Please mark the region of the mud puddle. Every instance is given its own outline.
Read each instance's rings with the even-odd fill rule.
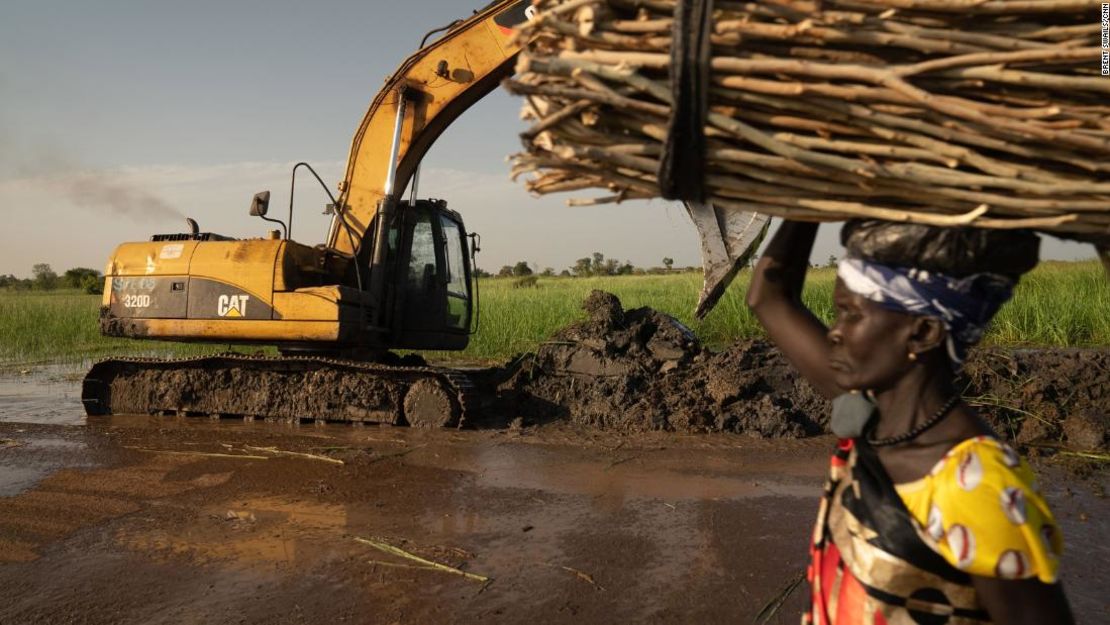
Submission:
[[[84,364],[53,364],[18,368],[0,368],[0,422],[13,422],[68,425],[78,425],[84,423],[84,411],[80,396],[82,379],[87,368]]]
[[[801,570],[831,440],[825,438],[762,440],[735,434],[612,433],[568,424],[513,430],[462,431],[340,426],[300,427],[137,417],[92,418],[86,427],[0,424],[0,439],[21,441],[21,446],[0,449],[6,467],[20,468],[47,454],[66,455],[32,485],[0,500],[0,581],[12,599],[0,607],[0,622],[167,623],[491,622],[495,623],[746,622]],[[1106,550],[1100,541],[1110,529],[1110,512],[1101,493],[1105,478],[1082,480],[1048,465],[1041,476],[1069,543],[1064,565],[1069,594],[1080,615],[1105,614]],[[358,537],[493,580],[487,584],[423,567],[360,542]],[[796,623],[804,593],[795,593],[771,623]]]
[[[67,468],[80,468],[92,466],[83,432],[78,428],[69,427],[59,428],[44,428],[30,423],[7,429],[0,437],[0,497],[9,497],[28,489],[55,472]]]
[[[812,476],[820,467],[795,457],[785,462],[769,458],[757,468],[749,465],[744,469],[734,461],[715,467],[708,459],[692,464],[686,456],[691,448],[720,448],[692,438],[677,443],[672,436],[640,436],[637,444],[613,450],[593,450],[578,452],[573,448],[552,449],[516,443],[455,448],[446,453],[437,453],[433,459],[435,465],[472,472],[481,486],[496,488],[522,488],[554,493],[625,499],[654,499],[666,501],[735,500],[774,496],[795,497],[816,497],[820,491],[814,487]],[[752,454],[752,448],[729,440],[738,453]],[[412,462],[419,463],[426,458],[424,454],[414,454]],[[736,475],[741,469],[747,475]]]
[[[773,446],[735,436],[703,437],[604,434],[558,425],[539,431],[424,431],[398,428],[288,427],[137,417],[92,418],[85,428],[0,424],[0,436],[67,440],[70,429],[85,432],[88,463],[61,467],[0,505],[0,580],[16,599],[0,607],[0,622],[156,623],[161,622],[266,623],[522,622],[571,623],[646,622],[726,622],[754,612],[801,568],[828,441],[814,440]],[[424,568],[361,543],[359,537],[491,579],[488,585]],[[780,622],[795,622],[802,597],[793,598]],[[342,458],[342,465],[301,456],[279,456],[278,451]],[[751,572],[734,566],[754,554],[762,564]],[[79,449],[63,443],[51,449]]]

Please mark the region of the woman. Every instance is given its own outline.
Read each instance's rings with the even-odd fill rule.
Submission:
[[[961,399],[954,378],[968,346],[978,341],[984,326],[1012,292],[1013,277],[985,273],[958,277],[850,258],[841,262],[834,294],[837,318],[828,329],[801,303],[800,294],[818,225],[787,221],[780,227],[755,269],[747,303],[782,352],[819,392],[834,400],[832,427],[840,437],[814,534],[809,571],[812,605],[802,622],[818,625],[846,625],[882,623],[1073,623],[1073,618],[1056,574],[1062,539],[1047,505],[1037,493],[1030,469]]]

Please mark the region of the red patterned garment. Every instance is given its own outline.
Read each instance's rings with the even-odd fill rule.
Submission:
[[[928,543],[929,539],[907,509],[871,447],[859,440],[845,439],[840,442],[833,458],[814,533],[807,577],[811,585],[811,606],[801,621],[806,625],[963,625],[989,623],[989,616],[980,605],[968,574],[952,565]]]

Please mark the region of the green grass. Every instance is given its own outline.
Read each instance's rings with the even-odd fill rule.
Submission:
[[[706,345],[718,349],[736,340],[764,336],[763,330],[743,302],[751,272],[742,272],[705,320],[695,321],[692,315],[703,280],[699,273],[597,278],[539,278],[536,288],[513,288],[511,279],[491,279],[481,281],[481,315],[478,333],[472,339],[469,349],[454,357],[478,360],[501,360],[517,353],[531,351],[565,324],[585,317],[580,304],[593,288],[615,293],[627,309],[646,305],[671,315],[693,329]],[[1045,262],[1023,279],[1014,298],[998,314],[984,344],[1014,346],[1090,347],[1110,345],[1110,283],[1098,261],[1081,262]],[[802,298],[810,309],[828,324],[833,320],[832,292],[835,281],[834,269],[811,269]],[[437,358],[452,355],[436,352]]]
[[[470,347],[462,353],[433,352],[431,356],[466,360],[497,361],[532,350],[566,324],[585,317],[580,305],[591,290],[602,289],[618,295],[626,309],[647,305],[672,315],[691,327],[708,346],[719,348],[741,338],[762,337],[762,331],[742,301],[750,273],[742,273],[706,320],[697,323],[691,318],[701,284],[701,274],[679,273],[667,275],[596,278],[539,278],[536,288],[513,288],[511,279],[487,279],[480,282],[481,307],[479,332],[472,338]],[[0,363],[72,361],[118,354],[189,355],[224,351],[227,345],[202,345],[110,339],[99,335],[97,320],[100,297],[72,291],[51,292],[0,292]],[[1046,262],[1022,280],[1016,296],[997,316],[985,344],[1014,346],[1110,346],[1110,285],[1097,261],[1071,263]],[[803,299],[826,323],[832,319],[831,295],[835,277],[832,269],[814,269],[810,273]]]
[[[1036,346],[1110,346],[1110,284],[1100,264],[1096,261],[1080,263],[1046,262],[1022,279],[1014,298],[1001,310],[985,340],[988,344],[1017,346],[1021,345]]]
[[[128,340],[105,337],[100,334],[98,319],[101,295],[87,295],[81,290],[57,290],[53,291],[0,291],[0,365],[34,364],[52,362],[71,362],[123,354],[160,356],[167,355],[192,355],[225,351],[227,346]]]

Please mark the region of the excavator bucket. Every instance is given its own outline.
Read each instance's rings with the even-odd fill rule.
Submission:
[[[739,270],[749,263],[766,235],[771,217],[758,213],[724,209],[707,203],[686,202],[685,206],[698,231],[702,250],[704,283],[695,312],[695,318],[702,319],[713,309]]]

